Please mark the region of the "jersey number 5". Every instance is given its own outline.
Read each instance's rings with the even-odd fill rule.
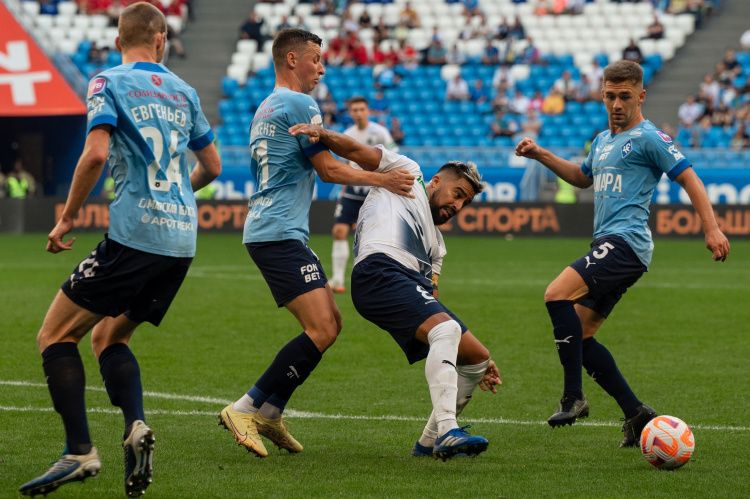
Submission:
[[[165,192],[169,191],[172,184],[176,184],[182,194],[182,175],[180,171],[180,163],[179,156],[175,156],[178,143],[178,131],[172,130],[170,136],[170,142],[168,147],[169,163],[165,171],[161,169],[160,163],[164,150],[164,138],[160,130],[154,127],[143,127],[138,130],[145,140],[151,142],[152,146],[152,150],[155,159],[148,167],[148,181],[150,189]]]
[[[608,254],[609,250],[616,248],[611,243],[607,242],[604,243],[598,247],[600,251],[593,251],[592,254],[595,258],[600,259],[604,258],[607,254]]]

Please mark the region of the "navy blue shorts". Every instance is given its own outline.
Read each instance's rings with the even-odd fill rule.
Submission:
[[[622,296],[643,274],[647,269],[625,240],[617,236],[604,236],[595,240],[591,244],[591,250],[588,254],[569,265],[579,273],[588,287],[589,291],[588,295],[576,302],[595,311],[606,318]]]
[[[351,283],[351,293],[354,306],[363,317],[389,333],[405,353],[409,364],[414,363],[425,358],[429,351],[429,346],[415,338],[418,327],[431,316],[441,312],[447,313],[460,324],[462,333],[467,331],[467,327],[446,307],[432,296],[432,283],[418,272],[408,269],[384,254],[377,253],[356,264],[352,272]]]
[[[176,295],[186,275],[192,261],[192,257],[173,257],[154,254],[131,248],[110,239],[105,234],[105,239],[99,243],[87,258],[81,261],[61,287],[66,296],[79,306],[93,313],[114,317],[125,313],[128,318],[135,322],[147,321],[158,326]]]
[[[352,225],[356,223],[358,218],[359,212],[365,200],[358,200],[342,197],[337,202],[334,214],[335,222],[337,224],[343,224]]]
[[[245,244],[248,252],[262,274],[279,308],[283,306],[298,296],[318,288],[324,288],[328,282],[321,263],[315,253],[299,240],[283,240],[277,241]]]

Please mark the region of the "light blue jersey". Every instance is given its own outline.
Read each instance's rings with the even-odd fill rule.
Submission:
[[[293,125],[301,123],[322,124],[321,113],[315,101],[310,96],[278,86],[261,104],[254,116],[250,131],[251,169],[258,190],[249,199],[249,209],[244,228],[243,243],[267,242],[293,239],[307,244],[309,237],[309,212],[315,184],[315,171],[309,158],[326,149],[318,143],[312,144],[306,135],[292,136],[287,129]]]
[[[665,172],[672,181],[691,164],[677,148],[669,136],[656,128],[650,121],[645,120],[629,130],[613,135],[610,130],[601,132],[594,140],[588,156],[581,166],[582,172],[592,179],[595,195],[594,239],[607,235],[617,235],[625,239],[646,267],[650,264],[653,250],[652,236],[648,226],[650,205],[655,187]]]
[[[88,93],[88,132],[96,126],[105,124],[113,127],[110,144],[109,163],[115,183],[115,198],[110,207],[109,238],[129,247],[151,253],[179,257],[191,257],[195,255],[197,228],[196,206],[185,153],[187,148],[200,151],[213,141],[213,134],[203,113],[195,90],[161,64],[141,62],[117,66],[101,73],[91,80]]]

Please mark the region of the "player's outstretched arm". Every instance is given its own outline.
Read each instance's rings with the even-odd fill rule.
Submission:
[[[194,192],[207,185],[221,174],[221,160],[215,145],[212,143],[202,149],[194,152],[199,161],[192,171],[190,176],[191,186]]]
[[[704,185],[698,176],[692,168],[688,168],[677,176],[675,180],[683,187],[690,197],[692,204],[702,221],[702,225],[705,236],[706,247],[712,254],[714,261],[725,261],[730,251],[730,245],[728,240],[719,227],[714,214],[713,208],[706,192]]]
[[[378,168],[383,153],[377,148],[358,142],[350,137],[327,129],[319,125],[305,124],[298,124],[290,127],[289,132],[294,136],[302,134],[306,135],[310,138],[311,142],[315,142],[319,141],[335,153],[340,156],[356,163],[362,168],[369,171],[373,171]]]
[[[96,183],[100,177],[108,156],[111,130],[110,125],[102,125],[93,128],[87,136],[83,151],[76,167],[70,189],[62,215],[56,225],[48,235],[46,250],[53,253],[71,249],[76,238],[63,241],[64,236],[72,229],[74,219]]]
[[[526,157],[538,161],[568,183],[580,188],[586,188],[592,185],[592,179],[585,175],[581,170],[580,165],[562,158],[554,154],[550,151],[538,145],[533,139],[526,137],[517,144],[515,151],[515,155]]]
[[[396,194],[407,197],[413,197],[411,192],[415,176],[404,169],[398,168],[381,173],[355,169],[344,163],[335,159],[327,149],[312,156],[310,160],[319,176],[325,182],[349,185],[356,185],[382,187]]]

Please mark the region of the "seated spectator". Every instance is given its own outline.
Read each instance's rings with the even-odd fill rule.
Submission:
[[[525,115],[522,125],[522,132],[525,136],[534,137],[538,136],[540,131],[542,127],[542,123],[540,119],[536,110],[532,109],[528,109]]]
[[[397,117],[393,116],[390,121],[390,127],[389,127],[391,135],[394,141],[398,145],[402,145],[405,138],[405,134],[401,126],[400,120]]]
[[[396,71],[394,62],[390,59],[386,59],[386,63],[383,69],[376,75],[376,83],[379,88],[387,89],[397,87],[401,80],[401,76]]]
[[[261,18],[253,10],[244,23],[240,26],[240,39],[251,39],[256,41],[258,45],[258,52],[262,51],[266,36],[265,20]]]
[[[544,99],[542,105],[542,113],[548,115],[555,115],[563,113],[565,108],[565,100],[562,94],[557,89],[553,87],[549,94]]]
[[[108,51],[106,48],[99,48],[96,42],[92,42],[88,52],[87,59],[90,62],[94,64],[99,65],[103,64],[107,61]]]
[[[508,107],[511,112],[520,115],[525,115],[530,107],[530,100],[521,90],[517,89],[516,90],[512,98],[510,99]]]
[[[517,63],[526,64],[536,64],[539,60],[540,56],[540,52],[533,43],[533,40],[530,36],[527,40],[527,44],[521,52],[518,57]]]
[[[716,64],[714,74],[716,80],[721,84],[731,84],[735,76],[734,72],[728,69],[724,63],[721,62]]]
[[[350,59],[349,49],[349,45],[347,40],[343,34],[339,33],[328,42],[328,49],[324,52],[323,57],[324,60],[327,65],[336,66],[340,66]]]
[[[642,60],[642,54],[641,50],[636,43],[631,37],[629,45],[624,48],[622,54],[622,59],[632,61],[641,64]]]
[[[474,16],[484,16],[479,6],[479,0],[461,0],[464,8],[464,15],[467,19],[467,20]]]
[[[724,128],[729,128],[733,125],[735,117],[733,109],[730,108],[724,104],[721,104],[715,108],[711,114],[711,122],[713,126],[718,126]]]
[[[40,8],[39,12],[43,15],[49,15],[56,16],[58,12],[57,9],[57,2],[50,0],[38,0]]]
[[[722,62],[727,70],[733,73],[735,76],[741,73],[742,69],[739,63],[736,58],[736,52],[732,49],[727,49],[724,56]]]
[[[370,113],[375,116],[381,116],[387,113],[389,109],[388,103],[385,98],[382,90],[377,89],[374,96],[369,103]]]
[[[509,34],[510,38],[517,40],[526,39],[525,29],[521,21],[520,16],[516,15],[514,20],[514,24],[510,28]]]
[[[564,70],[561,77],[554,82],[554,87],[563,97],[566,101],[575,100],[578,90],[577,91],[578,84],[572,77],[570,70]]]
[[[592,84],[587,74],[581,74],[581,81],[576,86],[573,98],[573,100],[580,102],[586,102],[590,100],[595,100],[600,98],[600,86]]]
[[[511,27],[508,23],[506,17],[502,17],[501,21],[496,28],[494,34],[494,38],[498,40],[503,40],[507,39],[510,35]]]
[[[375,33],[374,40],[377,44],[378,43],[386,39],[390,38],[390,29],[385,23],[384,17],[381,16],[377,24],[373,28]]]
[[[359,38],[352,32],[353,37],[350,43],[349,56],[351,57],[347,64],[362,65],[367,65],[369,62],[369,57],[368,52],[366,48]]]
[[[550,12],[555,15],[560,15],[565,13],[566,8],[567,4],[567,0],[551,0],[551,7]]]
[[[404,6],[403,10],[400,12],[399,17],[400,22],[406,25],[410,29],[420,27],[420,20],[419,15],[416,10],[412,7],[411,3],[407,1]]]
[[[705,96],[709,101],[712,108],[719,105],[720,96],[720,92],[721,88],[719,84],[714,78],[713,74],[709,73],[704,76],[703,81],[700,86],[700,93]]]
[[[446,62],[449,64],[461,65],[465,63],[466,57],[464,53],[459,49],[458,44],[454,44],[451,49],[448,53],[446,57]]]
[[[496,90],[495,95],[491,103],[493,111],[501,110],[505,112],[509,111],[510,101],[510,91],[508,85],[502,82]]]
[[[482,64],[489,65],[495,65],[499,64],[499,52],[498,48],[493,45],[492,40],[487,39],[481,58]]]
[[[681,125],[688,128],[692,126],[704,113],[705,109],[703,105],[697,102],[693,95],[689,95],[684,103],[679,106],[678,111],[678,117]]]
[[[181,59],[185,59],[186,53],[183,42],[179,33],[172,26],[167,23],[167,30],[168,48],[167,55],[169,56],[174,55],[181,58]]]
[[[536,0],[533,9],[533,14],[537,16],[544,16],[551,13],[551,0]]]
[[[704,147],[706,142],[707,137],[710,135],[713,127],[712,126],[710,116],[704,115],[698,122],[694,124],[692,128],[693,146],[696,147]]]
[[[585,73],[588,78],[591,87],[595,92],[599,93],[603,76],[603,70],[597,60],[593,60],[591,66]]]
[[[343,31],[349,33],[354,32],[354,33],[358,32],[360,26],[357,20],[353,19],[350,9],[347,7],[343,13],[341,17],[341,21],[340,26]]]
[[[364,10],[360,16],[358,20],[359,26],[362,28],[368,28],[372,27],[372,20],[367,10]]]
[[[109,15],[108,11],[110,6],[115,3],[130,3],[128,2],[115,2],[115,0],[82,0],[78,2],[79,13],[89,15]],[[40,0],[40,7],[43,3]],[[58,3],[57,0],[51,3]],[[122,7],[128,6],[126,5]]]
[[[647,27],[646,39],[660,39],[664,38],[665,33],[665,29],[663,24],[659,20],[658,16],[654,15],[652,23]]]
[[[407,38],[411,30],[405,21],[400,21],[391,32],[392,38],[399,40],[403,40]]]
[[[494,89],[498,89],[503,82],[508,86],[513,86],[515,82],[511,72],[511,66],[507,64],[501,64],[495,71],[492,80],[492,85]]]
[[[453,78],[447,82],[446,91],[446,100],[451,101],[461,101],[468,100],[470,97],[468,84],[462,77],[459,71]]]
[[[490,134],[492,138],[501,137],[511,137],[518,131],[519,127],[517,121],[511,116],[501,110],[497,110],[493,121],[490,125]]]
[[[401,40],[399,43],[399,47],[397,53],[398,61],[407,69],[411,70],[417,67],[419,62],[419,55],[415,48],[405,40]]]
[[[737,128],[731,139],[730,144],[731,149],[736,150],[740,150],[750,148],[750,137],[747,132],[744,124],[739,124]]]
[[[477,104],[483,104],[489,101],[491,96],[488,88],[484,86],[484,82],[480,79],[476,79],[474,83],[469,92],[470,100]]]
[[[433,40],[427,50],[426,55],[426,64],[433,65],[442,65],[446,64],[447,60],[447,53],[441,42],[438,40]]]
[[[537,90],[534,94],[530,100],[529,105],[529,109],[539,112],[541,112],[544,100],[544,96],[542,95],[541,91]]]
[[[314,0],[311,12],[313,15],[322,16],[333,14],[335,13],[335,7],[332,0]]]
[[[289,18],[288,15],[283,15],[280,20],[279,24],[276,27],[275,32],[278,32],[284,29],[295,27],[289,22]]]
[[[321,112],[323,116],[323,122],[324,126],[329,127],[334,124],[338,122],[338,108],[336,103],[331,94],[328,94],[320,107]]]

